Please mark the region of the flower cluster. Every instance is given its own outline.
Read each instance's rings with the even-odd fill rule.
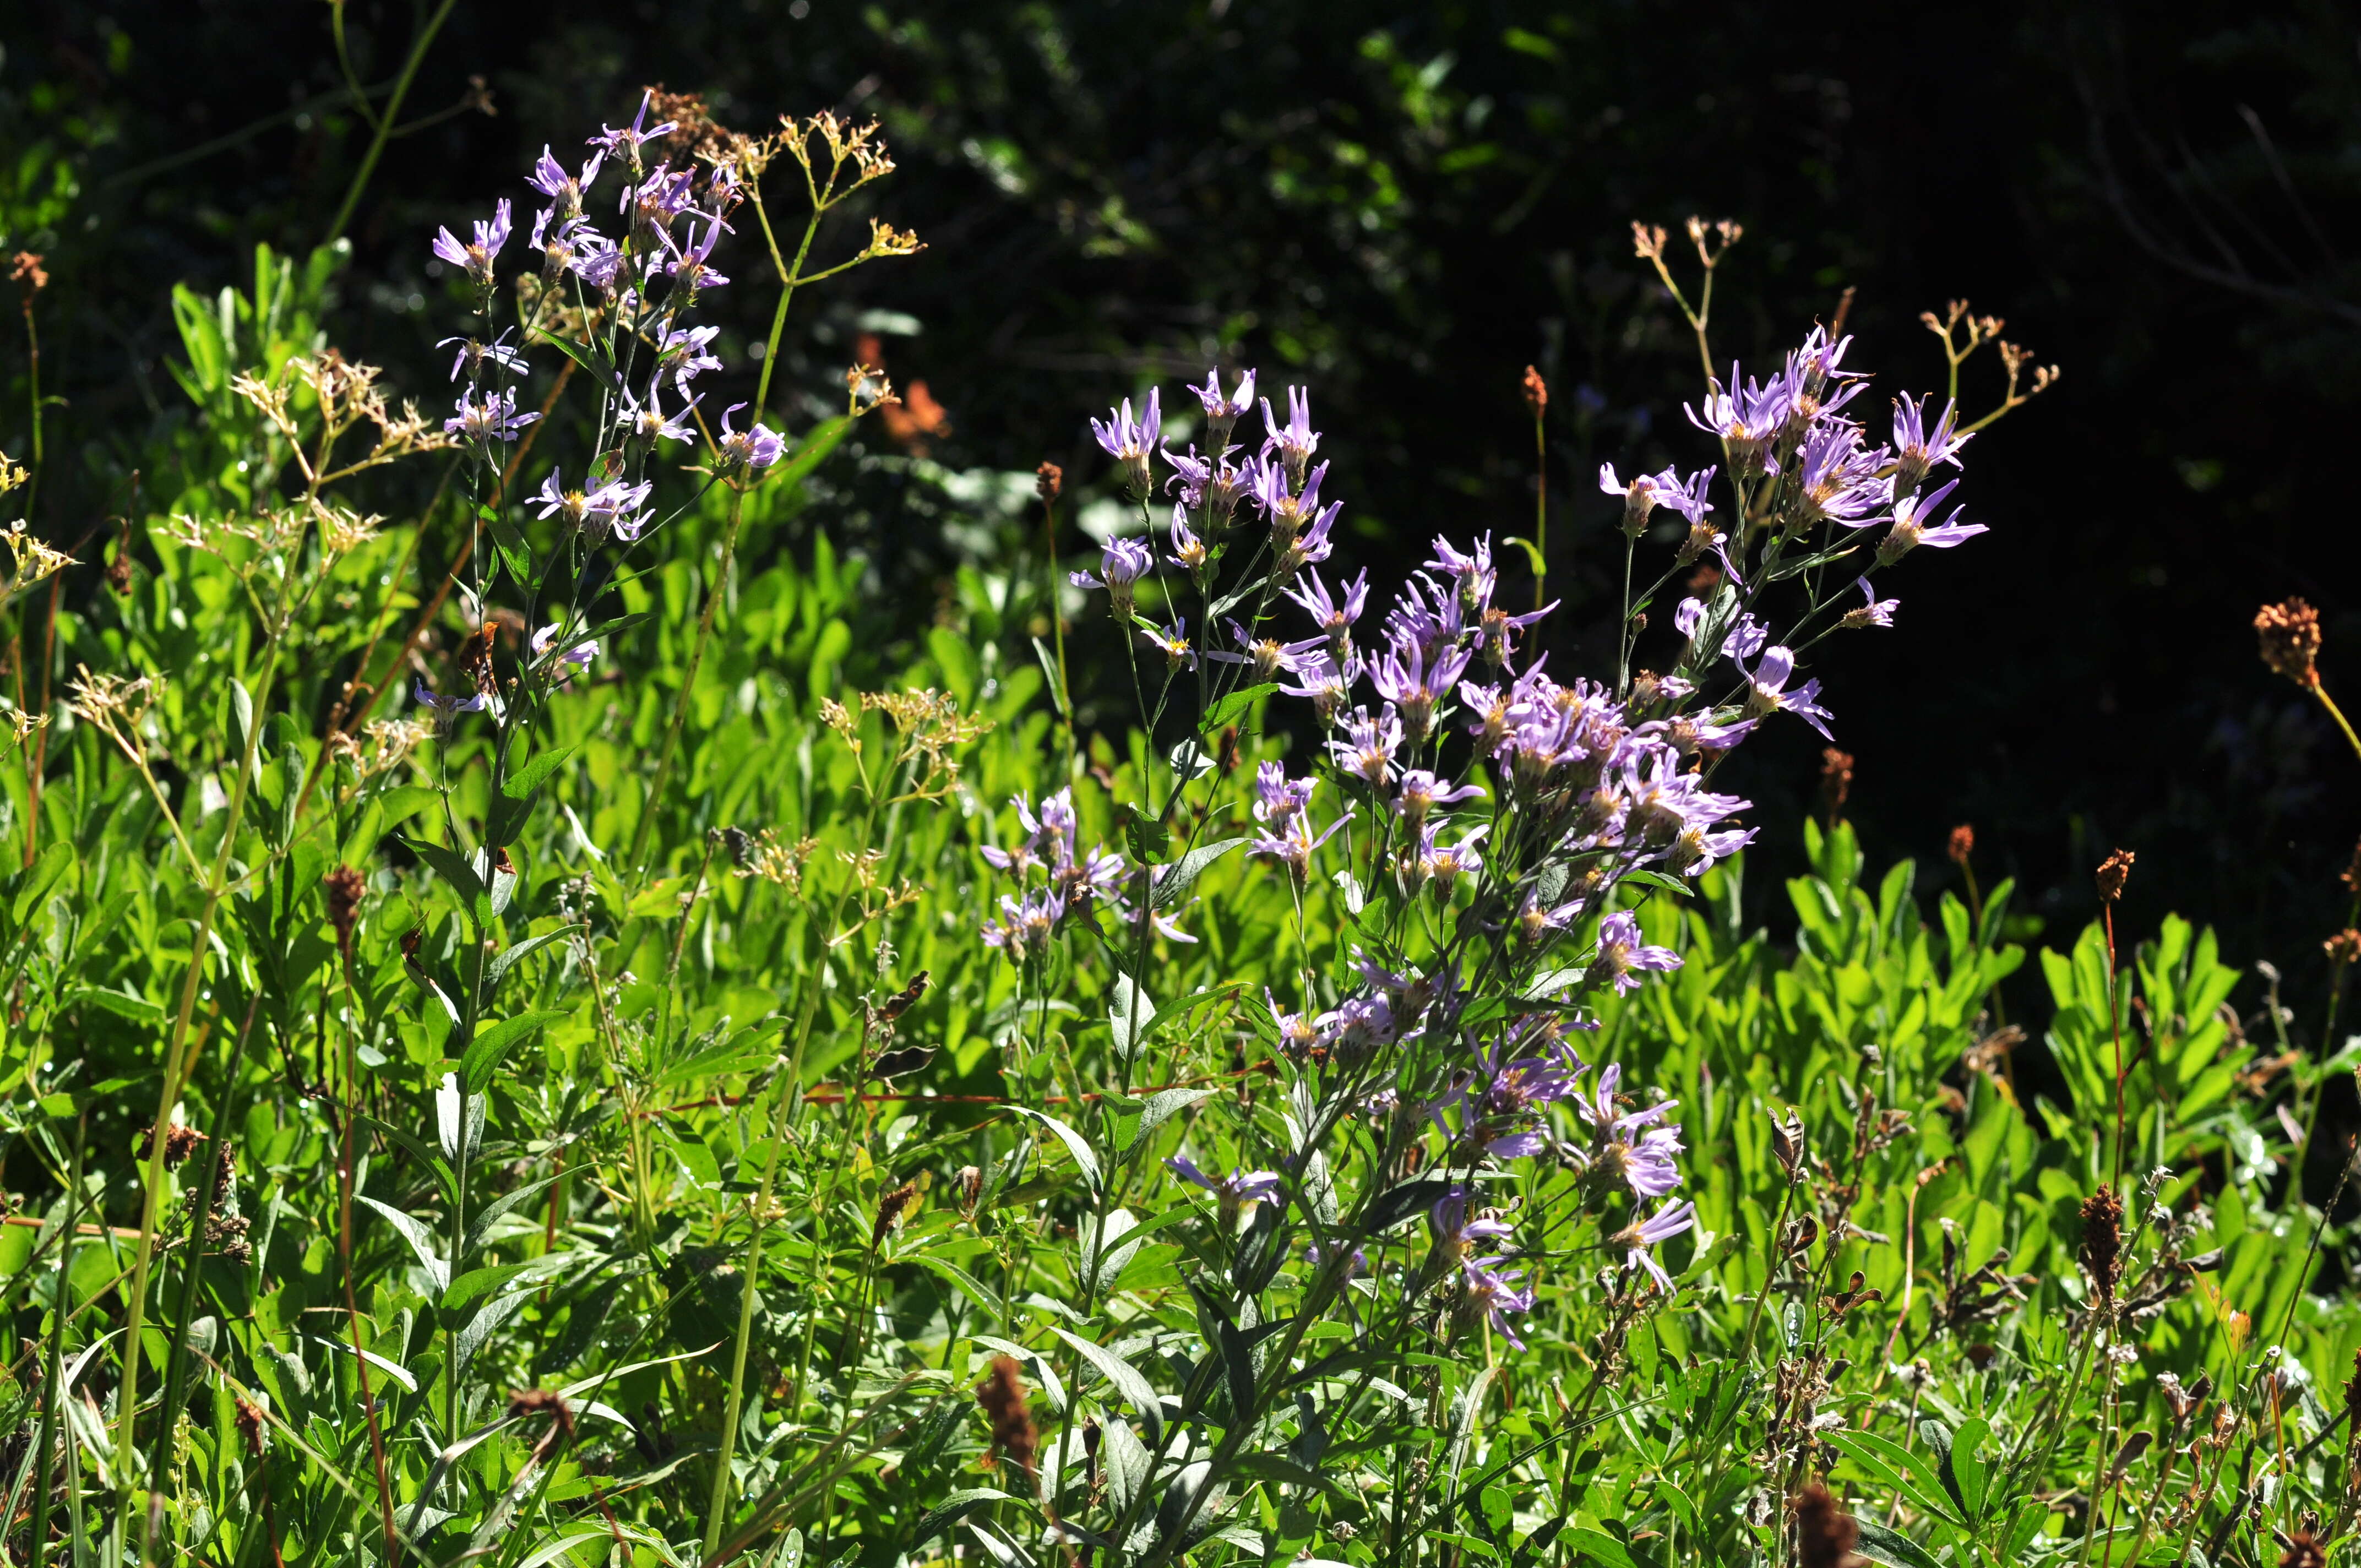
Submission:
[[[1675,1101],[1631,1097],[1618,1064],[1586,1062],[1569,1041],[1600,1026],[1601,1010],[1682,962],[1644,935],[1638,903],[1708,870],[1751,843],[1747,801],[1711,787],[1723,757],[1776,715],[1832,733],[1818,680],[1802,675],[1803,654],[1834,630],[1891,626],[1897,601],[1880,598],[1868,575],[1922,545],[1947,548],[1983,531],[1948,510],[1957,479],[1927,488],[1971,438],[1953,406],[1897,399],[1891,443],[1873,445],[1850,414],[1867,379],[1842,365],[1850,342],[1817,331],[1765,381],[1731,371],[1690,418],[1720,439],[1722,462],[1691,473],[1599,474],[1633,552],[1673,516],[1672,559],[1650,597],[1688,567],[1695,590],[1670,616],[1680,651],[1668,674],[1629,667],[1641,619],[1627,602],[1622,653],[1612,680],[1555,674],[1532,641],[1554,604],[1521,614],[1502,606],[1492,541],[1437,539],[1369,632],[1370,576],[1323,579],[1339,510],[1303,389],[1289,388],[1284,419],[1245,375],[1228,394],[1215,374],[1199,389],[1209,445],[1163,452],[1160,392],[1093,424],[1140,511],[1141,532],[1107,542],[1097,572],[1072,574],[1075,585],[1107,592],[1115,620],[1197,678],[1208,704],[1248,678],[1310,703],[1320,737],[1309,772],[1262,760],[1252,775],[1246,850],[1306,890],[1328,856],[1349,899],[1389,900],[1383,919],[1353,904],[1365,945],[1339,976],[1306,969],[1300,1010],[1267,994],[1267,1037],[1295,1076],[1302,1127],[1358,1116],[1396,1141],[1435,1141],[1420,1157],[1454,1184],[1430,1214],[1436,1260],[1392,1275],[1413,1292],[1449,1281],[1462,1324],[1488,1323],[1515,1343],[1512,1319],[1534,1299],[1510,1225],[1476,1196],[1518,1161],[1543,1161],[1568,1174],[1600,1248],[1619,1251],[1629,1274],[1674,1288],[1658,1247],[1691,1228]],[[1074,856],[1071,803],[1060,795],[1017,850],[985,851],[1005,871],[1043,864],[1049,884],[985,927],[985,940],[1023,956],[1051,938],[1075,900],[1125,875]],[[1212,1177],[1180,1156],[1168,1165],[1232,1213],[1295,1197],[1307,1168],[1301,1149],[1277,1169]],[[1144,539],[1156,457],[1172,470],[1169,553]],[[1313,1267],[1367,1271],[1362,1234],[1313,1243]],[[1230,439],[1254,400],[1264,439],[1249,456]],[[1175,751],[1173,796],[1190,785],[1191,739]],[[1148,595],[1161,600],[1161,625],[1140,612]],[[1198,598],[1195,639],[1179,604]]]
[[[1126,897],[1126,884],[1138,882],[1123,856],[1096,844],[1087,854],[1077,853],[1077,822],[1070,791],[1062,791],[1044,800],[1038,817],[1021,795],[1013,805],[1026,835],[1013,849],[986,846],[982,852],[992,865],[1019,880],[1020,895],[1002,894],[998,901],[1001,918],[983,922],[981,933],[984,941],[1019,965],[1045,951],[1048,943],[1069,921],[1103,904],[1126,924],[1137,917]],[[1152,911],[1149,917],[1155,932],[1183,943],[1195,940],[1180,930],[1168,912]]]

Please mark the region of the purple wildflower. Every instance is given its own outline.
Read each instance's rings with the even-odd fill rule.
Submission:
[[[1466,1185],[1454,1185],[1429,1211],[1430,1223],[1437,1244],[1455,1260],[1478,1243],[1503,1239],[1513,1234],[1513,1226],[1473,1205],[1477,1193]]]
[[[1649,1249],[1690,1229],[1694,1223],[1694,1204],[1685,1201],[1661,1209],[1655,1215],[1637,1223],[1610,1237],[1609,1245],[1627,1247],[1627,1266],[1645,1268],[1663,1289],[1669,1293],[1675,1288],[1672,1278]]]
[[[493,219],[474,221],[472,243],[462,244],[446,225],[439,229],[432,247],[434,256],[464,270],[479,290],[488,291],[492,287],[494,261],[511,233],[511,203],[504,197],[497,203]]]
[[[1400,709],[1403,732],[1414,746],[1430,732],[1437,707],[1447,697],[1466,670],[1473,652],[1465,648],[1440,648],[1424,657],[1417,642],[1391,646],[1372,664],[1371,680],[1378,693]]]
[[[708,288],[726,286],[730,280],[709,265],[709,256],[725,225],[717,218],[708,222],[700,237],[694,237],[685,247],[665,239],[672,257],[663,269],[675,278],[676,287],[686,291],[690,298]]]
[[[1256,377],[1252,370],[1244,371],[1235,393],[1225,398],[1220,391],[1218,369],[1209,369],[1207,381],[1203,388],[1191,388],[1200,400],[1208,422],[1226,429],[1254,405]]]
[[[1906,496],[1916,491],[1935,466],[1946,463],[1959,468],[1958,454],[1972,436],[1955,433],[1957,404],[1948,401],[1930,433],[1925,426],[1924,411],[1933,395],[1922,399],[1896,398],[1894,405],[1894,441],[1898,465],[1893,482],[1896,496]]]
[[[1913,496],[1895,507],[1892,529],[1877,547],[1876,557],[1878,565],[1888,565],[1919,545],[1948,549],[1987,531],[1986,525],[1958,522],[1962,508],[1955,508],[1940,526],[1928,527],[1920,520],[1933,513],[1959,484],[1955,478],[1927,496]]]
[[[1396,709],[1389,704],[1374,718],[1365,707],[1356,708],[1345,724],[1345,739],[1326,742],[1344,771],[1359,778],[1374,789],[1383,789],[1395,776],[1391,760],[1403,740],[1403,727]]]
[[[1308,806],[1319,781],[1315,775],[1289,781],[1280,763],[1268,760],[1258,764],[1255,786],[1257,797],[1253,808],[1257,820],[1275,828],[1289,822]]]
[[[1842,619],[1841,624],[1853,628],[1875,627],[1889,628],[1894,624],[1894,612],[1898,607],[1898,599],[1879,600],[1869,579],[1864,576],[1857,579],[1857,585],[1864,595],[1865,604],[1863,608],[1848,611]]]
[[[1149,458],[1159,446],[1161,429],[1160,389],[1151,389],[1145,403],[1144,417],[1135,420],[1130,400],[1126,398],[1106,422],[1091,421],[1092,430],[1103,450],[1125,466],[1127,483],[1135,495],[1146,495],[1151,487]]]
[[[1341,604],[1331,593],[1315,570],[1305,572],[1297,582],[1282,588],[1282,593],[1312,614],[1321,633],[1328,640],[1332,652],[1341,657],[1349,646],[1349,631],[1364,611],[1368,592],[1369,576],[1366,569],[1345,586]]]
[[[595,641],[586,639],[566,647],[555,655],[555,666],[572,666],[577,669],[588,667],[599,654],[599,644]],[[531,641],[532,654],[537,659],[547,655],[561,629],[560,624],[553,622],[533,634]]]
[[[642,102],[631,125],[620,130],[610,126],[602,126],[601,134],[589,139],[588,144],[626,158],[634,171],[641,166],[640,150],[645,143],[672,133],[677,126],[670,120],[649,127],[646,121],[652,104],[652,94],[643,94]]]
[[[743,471],[750,475],[760,475],[784,456],[785,442],[781,435],[758,422],[743,433],[731,429],[730,416],[749,405],[741,401],[725,411],[717,444],[719,460],[724,471]]]
[[[456,415],[444,422],[445,433],[474,443],[509,442],[514,440],[523,428],[540,418],[539,412],[517,411],[513,389],[502,388],[496,391],[487,389],[479,394],[465,393],[456,401]]]
[[[677,414],[666,414],[661,405],[661,380],[652,381],[644,405],[627,392],[621,397],[618,421],[627,441],[649,446],[658,440],[695,440],[697,432],[687,422],[687,416],[699,399],[692,397]]]
[[[1747,704],[1748,714],[1759,716],[1775,711],[1790,712],[1803,718],[1826,739],[1832,739],[1828,712],[1818,705],[1819,682],[1813,678],[1793,692],[1784,689],[1794,672],[1794,656],[1786,647],[1774,645],[1765,650],[1750,674],[1751,694]]]
[[[1434,773],[1425,769],[1413,769],[1401,773],[1394,808],[1414,832],[1423,824],[1433,807],[1482,795],[1484,792],[1479,786],[1470,784],[1453,788],[1443,785]]]
[[[480,711],[488,706],[489,699],[482,692],[464,698],[454,696],[443,696],[434,692],[421,679],[414,683],[413,698],[418,704],[434,713],[438,721],[445,721],[460,714]]]
[[[1281,693],[1312,700],[1322,724],[1332,725],[1364,672],[1359,657],[1348,650],[1341,660],[1324,651],[1303,655],[1288,666],[1296,678],[1295,685],[1281,685]]]
[[[1309,861],[1313,852],[1353,817],[1349,809],[1318,835],[1313,836],[1308,813],[1300,811],[1272,822],[1267,833],[1251,840],[1247,847],[1248,854],[1279,861],[1300,883],[1308,873]]]
[[[677,388],[685,389],[687,382],[700,372],[722,368],[722,362],[708,351],[720,330],[717,325],[667,330],[657,349],[654,376],[658,381],[670,376]]]
[[[1601,923],[1590,976],[1593,984],[1606,980],[1620,996],[1637,989],[1641,982],[1637,977],[1641,971],[1666,972],[1681,967],[1682,958],[1670,948],[1645,944],[1635,916],[1629,910],[1609,915]]]
[[[533,174],[528,177],[526,183],[550,199],[561,221],[580,217],[584,204],[584,194],[594,182],[606,155],[603,150],[594,151],[577,176],[568,174],[545,144]]]
[[[1462,1282],[1468,1315],[1484,1319],[1513,1346],[1521,1351],[1525,1344],[1514,1331],[1507,1313],[1530,1311],[1536,1299],[1531,1288],[1519,1288],[1516,1282],[1522,1277],[1522,1270],[1502,1269],[1505,1259],[1493,1257],[1482,1259],[1466,1259],[1462,1264]]]
[[[1165,1160],[1166,1167],[1180,1179],[1214,1195],[1225,1215],[1251,1212],[1252,1206],[1262,1201],[1277,1201],[1281,1195],[1280,1179],[1277,1172],[1236,1170],[1222,1178],[1210,1177],[1184,1156],[1172,1156]]]
[[[1084,572],[1069,573],[1069,581],[1077,587],[1105,589],[1110,595],[1114,613],[1119,620],[1128,620],[1132,610],[1137,582],[1154,572],[1154,555],[1146,543],[1137,539],[1120,538],[1108,541],[1104,549],[1099,576]]]
[[[1268,399],[1259,400],[1268,431],[1266,452],[1275,450],[1280,454],[1290,477],[1301,477],[1321,436],[1311,428],[1307,390],[1299,387],[1288,388],[1290,416],[1284,427],[1276,420]]]
[[[519,350],[507,345],[504,332],[500,338],[488,345],[471,337],[456,336],[438,341],[436,347],[457,345],[450,379],[456,383],[464,370],[478,370],[488,361],[500,371],[522,376],[529,371],[529,364]]]

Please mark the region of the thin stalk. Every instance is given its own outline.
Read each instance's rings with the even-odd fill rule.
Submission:
[[[400,113],[401,106],[429,47],[456,5],[457,0],[443,0],[418,34],[383,110],[378,113],[373,138],[324,238],[330,243],[343,236],[359,201],[371,178]],[[334,0],[340,31],[343,0]],[[360,100],[366,114],[366,98]]]
[[[2334,720],[2357,756],[2361,756],[2361,736],[2356,736],[2355,729],[2315,675],[2307,685],[2309,689]]]
[[[1533,608],[1537,612],[1544,607],[1547,564],[1546,529],[1548,514],[1546,483],[1545,400],[1536,399],[1533,403],[1533,420],[1537,466],[1536,484],[1536,511],[1534,550],[1535,577]],[[1627,550],[1626,578],[1626,616],[1629,612],[1629,554]]]
[[[751,1344],[752,1311],[781,1151],[788,1137],[795,1109],[799,1104],[803,1066],[816,1018],[829,953],[829,936],[840,922],[855,881],[849,874],[839,889],[828,919],[818,929],[814,968],[807,978],[787,1069],[775,1083],[772,1136],[754,1206],[731,1364],[703,1552],[709,1560],[718,1548],[729,1505],[735,1440],[741,1415],[746,1366]],[[865,846],[873,833],[883,797],[872,791],[860,843]],[[801,1370],[788,1394],[789,1419],[801,1403],[804,1376]],[[814,1245],[815,1268],[819,1266],[817,1236]],[[807,1310],[817,1311],[816,1291]]]
[[[56,1294],[52,1305],[52,1326],[43,1384],[41,1419],[38,1436],[38,1458],[32,1508],[30,1568],[44,1568],[48,1541],[52,1453],[58,1440],[58,1418],[64,1342],[71,1310],[71,1268],[77,1229],[76,1215],[82,1200],[82,1168],[87,1121],[86,1114],[77,1120],[66,1194],[65,1228]],[[71,1475],[67,1485],[78,1496],[79,1488]]]
[[[165,1069],[144,1177],[145,1189],[128,1302],[119,1390],[116,1453],[118,1519],[127,1519],[137,1455],[135,1437],[142,1332],[164,1179],[165,1130],[194,1065],[195,1047],[189,1036],[214,921],[228,887],[229,865],[238,839],[245,802],[256,771],[261,726],[269,707],[286,619],[283,612],[272,624],[264,647],[251,707],[253,718],[242,738],[240,764],[225,807],[222,833],[192,944],[190,959],[164,1055]]]

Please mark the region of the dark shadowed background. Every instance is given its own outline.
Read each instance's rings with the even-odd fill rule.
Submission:
[[[2234,960],[2275,959],[2312,1020],[2328,975],[2319,943],[2348,918],[2340,873],[2361,830],[2361,768],[2319,711],[2257,662],[2249,622],[2258,602],[2301,593],[2324,610],[2330,685],[2361,698],[2350,482],[2361,327],[2361,22],[2327,4],[1826,8],[1786,5],[939,3],[459,4],[443,16],[384,158],[357,201],[335,341],[439,406],[445,366],[430,346],[463,319],[456,283],[428,269],[433,229],[484,214],[546,141],[570,160],[587,131],[627,116],[643,82],[703,93],[720,120],[751,131],[824,107],[884,121],[901,167],[875,208],[929,242],[916,261],[864,269],[795,338],[794,383],[820,400],[867,334],[900,383],[924,382],[939,428],[851,453],[815,523],[874,559],[877,649],[949,612],[950,571],[1019,537],[962,523],[954,474],[1066,464],[1083,495],[1104,479],[1083,416],[1216,360],[1310,386],[1357,558],[1399,577],[1434,531],[1525,532],[1532,511],[1531,430],[1517,389],[1528,362],[1550,380],[1553,584],[1570,602],[1554,637],[1578,665],[1612,614],[1613,510],[1588,477],[1599,463],[1699,466],[1710,453],[1679,411],[1697,394],[1695,353],[1631,248],[1629,221],[1731,216],[1747,226],[1721,275],[1716,347],[1753,361],[1778,352],[1853,289],[1854,359],[1894,387],[1939,385],[1942,360],[1918,313],[1964,296],[2065,378],[1971,445],[1965,499],[1990,535],[1897,568],[1898,627],[1832,643],[1821,674],[1857,773],[1849,809],[1875,862],[1911,854],[1937,883],[1949,829],[1972,822],[1984,882],[2015,873],[2053,934],[2092,916],[2091,867],[2116,844],[2139,852],[2125,926],[2145,932],[2169,906],[2216,925]],[[38,303],[52,460],[35,522],[67,545],[127,505],[128,479],[182,419],[169,288],[247,282],[257,243],[299,252],[324,239],[369,138],[344,82],[324,5],[183,3],[15,6],[0,66],[0,215],[7,248],[42,250],[52,283]],[[1794,725],[1738,762],[1765,832],[1752,894],[1774,922],[1820,764],[1817,739]],[[353,0],[345,19],[357,79],[381,94],[436,7]],[[26,447],[23,329],[10,309],[0,445]],[[1970,378],[1971,411],[1998,396],[1990,357]],[[744,321],[726,356],[750,379]]]

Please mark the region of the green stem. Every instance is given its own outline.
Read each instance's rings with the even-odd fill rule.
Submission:
[[[146,1165],[140,1223],[128,1299],[115,1441],[118,1528],[128,1519],[137,1453],[135,1432],[147,1290],[154,1255],[158,1218],[164,1183],[165,1133],[193,1065],[195,1047],[188,1038],[214,925],[228,884],[228,873],[258,754],[260,727],[268,709],[286,620],[283,615],[274,621],[262,652],[261,672],[241,741],[241,762],[225,807],[221,839],[191,946],[191,956],[164,1055],[165,1070]]]
[[[57,1442],[64,1341],[71,1314],[71,1270],[76,1233],[82,1199],[82,1166],[86,1132],[86,1116],[77,1122],[64,1205],[64,1231],[56,1292],[52,1303],[52,1327],[42,1392],[42,1415],[38,1436],[38,1456],[31,1520],[31,1568],[42,1568],[47,1552],[52,1452]],[[77,1496],[80,1489],[70,1481]]]
[[[443,0],[413,40],[412,48],[383,110],[377,116],[373,139],[324,237],[328,243],[343,236],[379,161],[407,93],[429,47],[456,5],[457,0]],[[343,0],[334,0],[340,33]],[[364,97],[361,104],[366,115],[368,107]]]

